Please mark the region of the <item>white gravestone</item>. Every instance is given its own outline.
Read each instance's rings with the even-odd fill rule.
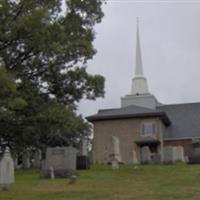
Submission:
[[[15,179],[14,174],[14,161],[10,153],[10,151],[9,147],[6,147],[6,148],[2,157],[0,161],[0,189],[5,189],[9,188],[10,184],[14,183]]]
[[[54,168],[52,167],[50,167],[50,176],[51,180],[54,180],[55,179]]]
[[[176,160],[177,159],[176,152],[176,147],[168,146],[167,146],[163,148],[164,159],[164,163],[169,164],[173,164]]]
[[[112,161],[111,166],[112,164],[112,169],[115,170],[115,169],[119,169],[119,163],[117,159],[115,157]]]
[[[87,139],[83,138],[81,142],[81,155],[86,156],[88,155],[88,143]]]
[[[181,146],[177,146],[176,149],[176,161],[178,161],[185,162],[184,153],[184,148]]]
[[[141,162],[144,163],[150,163],[151,161],[151,154],[150,150],[148,146],[145,146],[141,148]]]
[[[129,164],[138,164],[139,163],[137,158],[137,154],[135,150],[134,150],[130,152],[130,155]]]
[[[122,162],[120,151],[120,143],[119,139],[115,136],[112,136],[112,156],[114,160],[115,158],[118,162]]]

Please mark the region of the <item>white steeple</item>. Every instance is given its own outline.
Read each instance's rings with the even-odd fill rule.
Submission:
[[[146,78],[144,77],[143,70],[142,60],[140,43],[139,30],[139,22],[137,18],[137,25],[136,42],[136,46],[135,65],[135,72],[134,77],[132,80],[132,84],[131,93],[121,98],[121,107],[134,106],[144,107],[145,108],[156,109],[157,106],[160,105],[160,104],[155,97],[155,96],[149,93],[147,82]]]
[[[141,51],[140,43],[139,30],[139,21],[137,17],[137,26],[136,43],[136,48],[135,65],[135,75],[133,79],[132,80],[132,84],[131,95],[136,95],[149,94],[147,82],[146,78],[144,77],[143,70],[142,60]]]

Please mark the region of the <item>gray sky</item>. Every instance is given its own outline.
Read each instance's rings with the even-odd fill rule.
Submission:
[[[82,101],[79,105],[79,112],[85,116],[96,113],[100,109],[120,107],[120,97],[130,93],[131,85],[131,81],[134,72],[136,36],[136,17],[140,18],[140,38],[144,73],[147,79],[150,92],[156,96],[159,101],[166,104],[177,103],[196,102],[200,101],[200,0],[192,1],[193,0],[184,1],[180,0],[166,1],[162,0],[158,1],[145,0],[147,1],[122,0],[108,0],[108,2],[103,8],[105,15],[101,23],[95,27],[96,33],[96,38],[94,45],[98,52],[88,66],[88,72],[103,75],[106,79],[105,89],[106,93],[104,99],[99,99],[95,101]]]

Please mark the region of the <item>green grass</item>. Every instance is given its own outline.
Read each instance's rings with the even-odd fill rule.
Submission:
[[[113,170],[108,166],[93,166],[91,170],[83,171],[79,171],[79,176],[76,184],[70,185],[67,179],[46,180],[40,179],[39,172],[30,170],[17,171],[16,176],[16,183],[11,187],[10,191],[4,191],[0,192],[0,200],[101,200],[168,200],[172,200],[176,199],[187,200],[200,200],[200,165],[192,165],[178,164],[176,165],[141,165],[138,170],[134,170],[134,166],[131,165],[127,166],[121,166],[119,170]]]

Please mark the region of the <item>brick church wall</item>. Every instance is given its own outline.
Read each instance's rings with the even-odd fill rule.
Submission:
[[[158,118],[135,118],[133,119],[127,119],[107,120],[97,121],[93,122],[94,128],[93,150],[94,162],[99,163],[106,163],[110,162],[110,155],[112,151],[112,136],[115,136],[119,138],[120,142],[120,148],[122,160],[124,163],[128,163],[131,159],[132,154],[131,154],[133,150],[136,150],[137,156],[140,161],[140,150],[134,141],[138,139],[139,139],[140,135],[141,124],[145,122],[154,122],[157,124],[158,128],[158,132],[156,136],[161,142],[161,146],[162,144],[162,137],[163,133],[162,124],[161,120]]]

